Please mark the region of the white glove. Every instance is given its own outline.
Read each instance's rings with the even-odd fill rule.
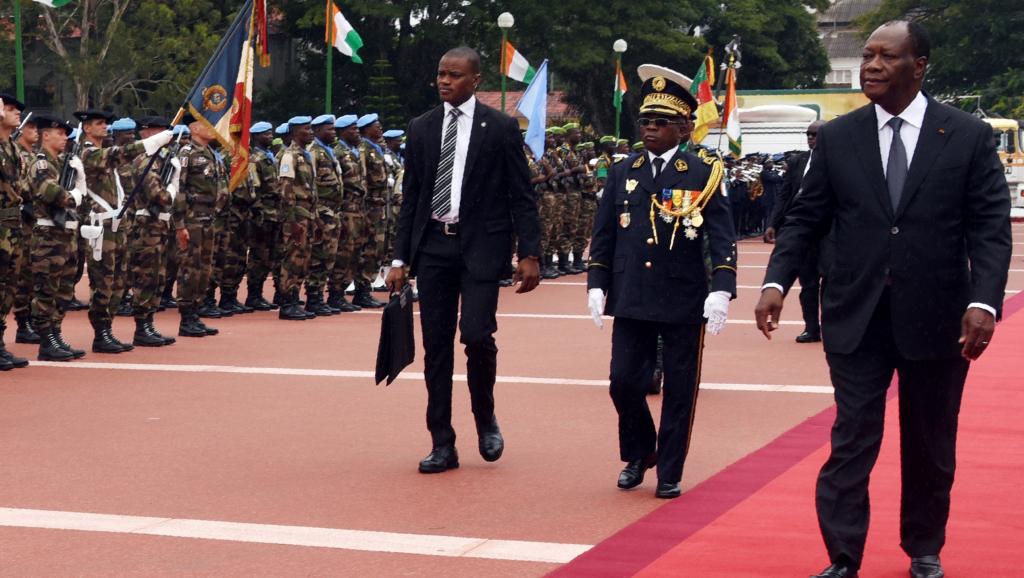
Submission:
[[[170,162],[173,168],[172,175],[169,183],[166,188],[172,201],[174,201],[178,191],[180,174],[182,167],[180,160],[176,157],[171,157]]]
[[[593,288],[588,290],[588,306],[593,320],[595,324],[599,329],[603,329],[603,322],[602,315],[604,310],[605,300],[605,295],[603,290],[598,288]]]
[[[174,136],[170,130],[166,130],[142,140],[147,156],[151,156],[156,153],[159,149],[168,144],[173,140]]]
[[[722,330],[726,324],[731,296],[729,292],[723,291],[714,291],[709,294],[705,301],[704,308],[704,317],[708,319],[707,326],[707,331],[712,335],[718,335]]]
[[[76,207],[80,205],[87,189],[84,167],[80,158],[76,156],[69,161],[69,165],[76,171],[75,188],[70,193],[74,199]]]

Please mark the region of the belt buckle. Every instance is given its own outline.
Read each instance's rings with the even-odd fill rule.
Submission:
[[[443,233],[448,236],[453,236],[457,235],[457,227],[455,223],[443,222]]]

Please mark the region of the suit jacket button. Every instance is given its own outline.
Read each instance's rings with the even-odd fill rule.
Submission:
[[[894,235],[898,235],[899,233],[899,228],[896,226],[895,226],[891,228],[891,234]]]
[[[652,264],[650,261],[646,261],[644,265],[647,269],[651,269],[653,265]]]
[[[652,238],[648,238],[646,241],[647,244],[649,245],[653,245],[654,243],[654,239]]]

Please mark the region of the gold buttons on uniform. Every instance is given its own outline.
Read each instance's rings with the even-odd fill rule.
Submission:
[[[648,238],[646,241],[647,244],[649,245],[653,245],[654,243],[654,239],[652,238]]]
[[[646,268],[651,269],[653,265],[652,264],[650,261],[646,261],[644,265]]]

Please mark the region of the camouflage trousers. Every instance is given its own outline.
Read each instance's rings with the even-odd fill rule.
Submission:
[[[165,261],[166,263],[167,239],[170,229],[169,223],[150,216],[136,215],[130,246],[130,275],[132,282],[134,317],[139,320],[144,320],[158,309],[166,278]]]
[[[218,281],[222,295],[236,295],[246,270],[246,266],[249,250],[249,229],[250,225],[248,209],[243,207],[236,211],[236,207],[232,207],[232,211],[228,216],[226,229],[222,236],[220,248],[222,252],[220,263],[220,277]]]
[[[562,254],[567,253],[572,250],[572,244],[576,234],[576,230],[579,219],[582,198],[582,194],[577,190],[571,190],[561,195],[559,206],[559,223],[557,227],[557,234],[554,246],[556,252]]]
[[[381,260],[384,256],[385,232],[384,205],[368,204],[364,224],[363,232],[362,261],[363,267],[362,271],[364,279],[371,281],[378,275]]]
[[[250,251],[247,269],[248,287],[253,288],[262,288],[268,276],[273,275],[275,286],[278,286],[280,275],[282,250],[281,235],[281,223],[273,221],[265,220],[254,226],[254,233],[250,241]]]
[[[25,249],[20,224],[14,223],[10,226],[0,223],[0,326],[4,323],[8,314],[13,306],[18,287],[19,275],[19,266],[22,260]]]
[[[598,201],[594,195],[588,193],[582,197],[575,235],[572,244],[572,250],[580,256],[587,247],[592,233],[594,219],[596,214]]]
[[[88,243],[83,242],[87,249],[87,267],[91,296],[88,316],[93,328],[99,328],[111,323],[119,307],[127,283],[128,255],[128,238],[125,229],[119,227],[117,232],[113,232],[108,221],[103,227],[101,260],[94,259],[92,248]]]
[[[31,304],[31,317],[37,331],[44,332],[60,326],[67,303],[74,297],[75,279],[78,268],[79,242],[78,231],[37,225],[33,230],[30,252],[31,267],[33,276],[33,296]]]
[[[186,225],[189,235],[188,246],[183,250],[178,246],[178,279],[177,298],[179,310],[182,314],[195,313],[204,298],[211,279],[213,263],[214,241],[215,234],[212,221],[205,219],[201,221],[189,221]]]
[[[557,228],[560,222],[559,213],[558,198],[557,194],[551,191],[544,191],[540,196],[538,205],[541,228],[541,256],[551,255],[554,251],[554,242],[557,237]]]
[[[320,240],[312,243],[310,264],[306,287],[307,294],[316,294],[322,292],[332,278],[333,272],[337,262],[339,245],[341,240],[342,226],[340,212],[325,208],[319,208],[314,226],[320,230]]]
[[[368,236],[366,230],[366,218],[362,212],[350,211],[341,212],[341,228],[345,232],[342,236],[335,262],[330,279],[330,291],[337,293],[343,292],[352,281],[357,280],[364,284],[372,280],[365,277],[364,272],[367,268],[365,261],[365,257],[361,251]]]
[[[30,250],[32,234],[32,226],[24,223],[20,226],[22,232],[21,241],[21,249],[18,253],[17,272],[17,285],[13,302],[13,308],[16,318],[28,318],[31,314],[31,303],[33,292],[33,279],[30,256]]]
[[[213,225],[213,253],[210,278],[207,288],[206,295],[213,296],[215,292],[216,288],[220,287],[223,281],[223,273],[228,241],[227,230],[227,218],[225,214],[214,218]]]
[[[311,238],[313,233],[314,221],[308,218],[298,217],[296,221],[283,223],[282,238],[283,251],[280,278],[280,291],[285,295],[290,295],[297,292],[304,283],[309,271],[311,243]]]

